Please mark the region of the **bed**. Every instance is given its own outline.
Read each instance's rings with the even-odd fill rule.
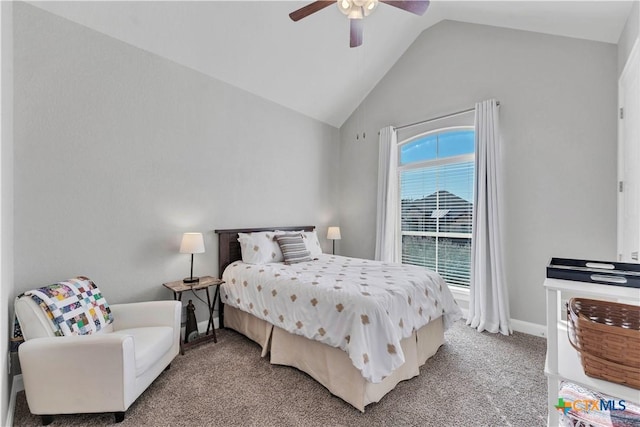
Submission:
[[[294,367],[307,373],[332,393],[363,412],[366,405],[380,400],[400,382],[419,375],[419,368],[444,342],[444,330],[453,322],[461,317],[461,312],[442,278],[436,273],[417,267],[323,254],[318,254],[313,261],[289,265],[281,263],[249,264],[242,262],[242,253],[238,237],[240,233],[283,232],[313,232],[314,226],[215,230],[219,237],[219,269],[225,282],[221,290],[220,322],[222,326],[233,329],[253,340],[262,347],[262,357],[270,356],[270,363]]]

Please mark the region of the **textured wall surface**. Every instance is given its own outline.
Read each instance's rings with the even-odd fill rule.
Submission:
[[[217,275],[217,237],[212,230],[220,228],[317,224],[321,238],[328,224],[337,218],[336,176],[339,150],[339,130],[229,85],[21,2],[15,6],[15,236],[15,292],[82,274],[93,278],[109,301],[113,303],[172,298],[171,293],[160,284],[188,276],[190,256],[178,252],[182,232],[199,231],[205,234],[206,253],[195,255],[194,275]],[[206,312],[196,299],[199,321],[206,320]]]
[[[640,1],[634,1],[630,13],[618,42],[618,74],[622,73],[624,67],[636,41],[639,40],[640,34]]]
[[[13,2],[1,2],[0,9],[1,34],[0,38],[1,50],[1,91],[0,123],[2,143],[0,147],[0,243],[0,332],[0,371],[0,424],[7,424],[9,420],[7,413],[12,376],[7,367],[9,336],[12,326],[13,309],[12,298],[14,291],[13,268],[13,169],[13,31]]]
[[[505,170],[505,213],[504,230],[506,271],[512,318],[545,325],[545,302],[542,284],[545,277],[545,267],[552,256],[580,258],[614,259],[616,248],[616,141],[617,57],[616,45],[450,21],[445,21],[423,32],[341,129],[341,222],[343,233],[341,253],[354,256],[373,257],[375,241],[378,144],[377,131],[388,124],[397,126],[473,107],[476,101],[495,98],[501,102],[500,117],[504,140],[503,158]],[[368,136],[365,140],[355,138],[363,132]],[[409,135],[400,132],[400,141]]]

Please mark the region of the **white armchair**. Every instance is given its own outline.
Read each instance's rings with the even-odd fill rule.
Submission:
[[[109,306],[115,321],[95,334],[63,337],[55,336],[42,309],[28,295],[16,298],[15,309],[25,341],[18,349],[27,400],[31,413],[42,416],[43,425],[50,424],[55,414],[114,412],[117,423],[123,421],[125,412],[137,398],[170,364],[179,351],[181,311],[181,304],[176,301],[159,301],[113,305]]]

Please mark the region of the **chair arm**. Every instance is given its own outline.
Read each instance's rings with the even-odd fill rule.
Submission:
[[[173,301],[166,300],[162,301],[154,301],[134,303],[109,305],[114,319],[113,325],[115,331],[133,328],[160,326],[168,326],[180,331],[182,304],[178,301]]]
[[[19,355],[28,403],[32,413],[37,414],[125,411],[132,401],[135,390],[135,358],[133,337],[127,335],[111,334],[96,334],[84,336],[35,338],[27,341],[19,346]]]

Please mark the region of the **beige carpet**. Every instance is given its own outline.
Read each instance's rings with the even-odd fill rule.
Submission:
[[[293,368],[270,365],[267,359],[260,358],[259,346],[231,330],[220,330],[218,344],[211,342],[190,350],[175,359],[170,370],[163,373],[129,409],[121,426],[524,426],[546,426],[546,379],[543,372],[546,343],[544,339],[517,333],[510,337],[477,332],[458,321],[446,334],[446,343],[420,370],[420,376],[401,383],[378,403],[370,404],[363,414],[330,393],[307,375]],[[113,414],[56,415],[53,426],[108,425],[114,423]],[[25,396],[22,392],[18,395],[14,420],[16,426],[40,426],[40,418],[29,413]]]

